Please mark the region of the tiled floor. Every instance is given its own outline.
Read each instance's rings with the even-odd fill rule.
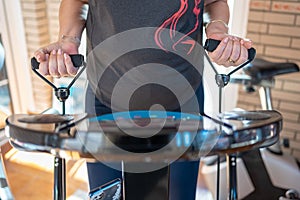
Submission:
[[[45,153],[35,153],[23,152],[13,149],[6,152],[1,151],[4,153],[4,159],[7,175],[12,192],[14,196],[15,200],[49,200],[53,199],[52,195],[53,183],[53,156]],[[88,187],[85,161],[81,160],[77,161],[71,160],[66,160],[67,170],[67,179],[66,177],[67,185],[67,200],[88,200],[87,195]],[[206,191],[206,190],[199,187],[197,191],[197,196],[196,200],[211,200],[211,194]]]

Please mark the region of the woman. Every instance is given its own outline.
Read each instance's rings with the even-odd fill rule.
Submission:
[[[133,110],[163,109],[172,111],[193,112],[196,106],[199,113],[203,110],[203,90],[201,80],[201,71],[197,70],[180,54],[184,51],[186,56],[195,55],[195,45],[201,44],[204,12],[208,14],[210,21],[206,26],[206,37],[222,41],[217,49],[209,54],[212,61],[223,66],[236,66],[246,61],[248,56],[247,49],[251,48],[251,42],[228,34],[229,9],[226,0],[124,0],[120,1],[114,0],[91,0],[87,1],[75,0],[62,0],[59,13],[60,28],[58,41],[36,51],[35,56],[40,63],[39,71],[44,75],[49,75],[54,77],[71,76],[77,74],[77,69],[73,67],[69,54],[77,54],[83,29],[87,30],[88,45],[89,59],[94,59],[87,69],[89,84],[86,96],[86,109],[88,113],[94,113],[98,115],[125,110]],[[199,162],[173,162],[170,167],[170,200],[184,199],[191,200],[195,198]],[[192,87],[193,95],[178,95],[186,98],[182,104],[176,93],[185,93],[184,83],[180,82],[181,88],[174,93],[168,86],[160,84],[164,81],[164,77],[173,78],[166,69],[158,72],[167,76],[157,78],[153,70],[160,66],[163,70],[165,65],[169,66],[185,78]],[[121,176],[121,172],[100,163],[88,164],[89,184],[92,189]],[[146,82],[140,81],[135,91],[129,90],[128,102],[122,107],[123,101],[113,101],[114,90],[124,75],[136,67],[145,65],[139,76],[132,75],[126,78],[132,82],[120,85],[123,89],[130,88],[138,79],[147,80]],[[138,45],[129,50],[108,64],[103,64],[105,59],[118,50],[132,45],[136,45],[136,41],[118,40],[125,34],[125,38],[137,32],[137,37],[144,34],[147,42],[145,49],[144,41],[139,40]],[[89,3],[89,10],[87,19],[82,18],[83,4]],[[109,48],[102,49],[104,44],[112,38],[117,42],[112,42]],[[101,57],[98,59],[93,58],[94,54]],[[151,62],[153,67],[146,66]]]

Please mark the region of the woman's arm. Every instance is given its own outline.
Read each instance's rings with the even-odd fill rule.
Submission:
[[[206,0],[205,3],[205,12],[209,15],[209,19],[210,21],[207,26],[206,29],[206,34],[209,39],[210,37],[210,35],[217,33],[228,33],[228,28],[227,23],[228,25],[230,15],[229,10],[229,8],[226,0]]]
[[[64,35],[74,37],[80,39],[82,33],[85,26],[84,10],[83,9],[84,4],[88,2],[80,0],[62,0],[60,5],[59,12],[59,22],[60,26],[59,33],[59,39]]]
[[[84,5],[88,1],[76,0],[62,0],[60,4],[59,13],[59,34],[57,42],[55,42],[38,50],[34,54],[38,62],[40,62],[39,70],[41,74],[46,75],[50,75],[56,77],[74,75],[77,73],[77,69],[73,65],[69,56],[69,54],[77,54],[80,43],[81,36],[83,31],[85,27],[85,19],[83,15],[84,11]]]
[[[228,27],[227,25],[230,17],[228,3],[227,5],[227,0],[205,0],[205,11],[208,15],[210,20],[206,27],[206,32],[207,38],[210,38],[222,41],[215,51],[208,54],[215,63],[226,66],[236,66],[241,64],[245,62],[248,58],[248,53],[247,49],[252,47],[252,41],[228,34]]]

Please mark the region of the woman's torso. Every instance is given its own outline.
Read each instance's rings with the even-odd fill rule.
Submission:
[[[89,64],[87,71],[88,77],[94,91],[97,91],[97,98],[107,106],[111,106],[111,98],[120,98],[120,95],[129,95],[134,109],[142,109],[143,105],[149,106],[158,103],[174,109],[178,104],[175,99],[179,96],[190,96],[190,88],[196,89],[199,85],[201,78],[201,69],[196,68],[193,62],[202,62],[201,56],[197,57],[193,51],[196,41],[201,45],[202,31],[202,24],[203,2],[195,0],[167,0],[163,1],[159,0],[89,0],[89,12],[86,27],[87,27],[88,49],[89,54],[88,58]],[[126,105],[126,102],[118,102],[117,109],[123,110],[122,104]],[[119,96],[117,91],[122,91]],[[123,101],[128,101],[125,97]]]

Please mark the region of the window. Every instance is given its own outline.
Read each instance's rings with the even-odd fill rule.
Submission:
[[[9,87],[6,69],[5,60],[5,53],[4,48],[2,45],[1,34],[0,37],[0,111],[1,113],[5,113],[7,115],[11,114],[13,109],[11,105],[12,105],[10,96]]]

